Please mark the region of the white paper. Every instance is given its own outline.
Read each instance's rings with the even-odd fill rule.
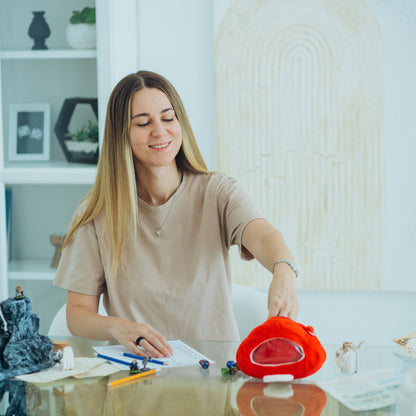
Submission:
[[[396,401],[396,393],[403,379],[403,375],[393,370],[378,370],[376,371],[339,377],[335,379],[317,381],[316,384],[343,404],[354,411],[364,411],[377,409],[394,404]]]
[[[46,383],[70,377],[82,378],[91,377],[104,376],[120,371],[117,367],[110,365],[104,360],[100,358],[95,358],[79,357],[74,359],[75,363],[75,368],[72,370],[63,370],[62,364],[57,364],[53,367],[47,370],[29,374],[17,376],[16,379],[33,383]]]
[[[167,363],[166,369],[167,368],[198,365],[200,360],[207,360],[211,363],[215,362],[180,340],[175,340],[171,341],[168,341],[173,350],[173,355],[169,357],[158,358],[158,360]],[[130,363],[134,358],[124,356],[123,352],[130,353],[132,352],[125,347],[120,345],[112,345],[108,346],[97,346],[93,347],[97,353],[117,359]],[[148,361],[147,368],[154,369],[160,369],[164,367],[159,364],[152,363],[152,361]],[[113,362],[117,367],[124,370],[129,368],[125,365]],[[140,368],[140,360],[138,363]]]

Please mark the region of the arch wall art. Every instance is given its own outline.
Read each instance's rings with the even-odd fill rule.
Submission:
[[[293,251],[302,274],[299,287],[305,289],[372,290],[381,288],[383,271],[385,203],[385,165],[383,125],[384,113],[384,63],[383,40],[376,18],[363,0],[235,0],[224,16],[216,35],[215,54],[217,169],[242,180],[271,222],[282,231]],[[235,253],[232,259],[235,281],[260,288],[268,287],[270,275],[254,262],[241,262]]]

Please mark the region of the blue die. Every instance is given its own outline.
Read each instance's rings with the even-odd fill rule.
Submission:
[[[203,369],[207,369],[208,368],[210,364],[208,360],[200,360],[199,363]]]

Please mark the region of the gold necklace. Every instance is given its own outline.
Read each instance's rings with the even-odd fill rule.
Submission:
[[[178,188],[179,188],[182,182],[183,178],[183,173],[182,171],[179,183],[174,192],[174,194],[172,198],[171,199],[169,207],[167,212],[160,225],[159,226],[155,226],[145,213],[143,210],[143,212],[145,217],[151,226],[153,229],[154,227],[155,234],[159,237],[161,236],[162,230],[163,227],[171,211],[176,199],[177,195]]]

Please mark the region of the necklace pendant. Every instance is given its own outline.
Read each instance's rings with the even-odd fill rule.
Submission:
[[[156,229],[155,232],[157,236],[160,236],[161,234],[161,229]]]

